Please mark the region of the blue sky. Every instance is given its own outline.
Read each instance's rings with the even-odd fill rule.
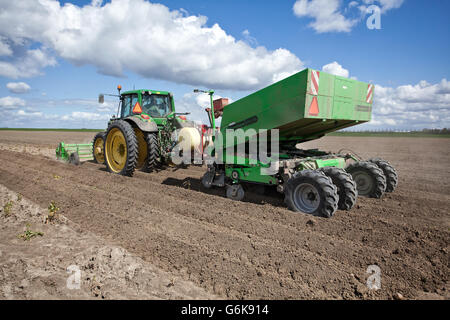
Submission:
[[[34,1],[25,8],[18,2],[0,0],[3,10],[0,16],[0,127],[79,127],[104,128],[110,115],[114,113],[116,102],[110,99],[106,105],[100,106],[95,102],[99,92],[113,92],[119,82],[124,89],[145,88],[173,91],[179,111],[190,111],[196,120],[206,121],[204,108],[207,98],[191,94],[195,87],[216,89],[217,94],[236,100],[283,77],[308,67],[358,79],[376,84],[373,122],[364,125],[364,129],[417,129],[425,127],[450,127],[450,85],[449,81],[450,27],[447,16],[450,11],[450,1],[392,0],[369,0],[347,1],[332,0],[264,1],[186,1],[174,0],[160,1],[160,7],[143,0],[103,1]],[[381,10],[381,29],[368,29],[365,22],[370,15],[363,9],[376,4]]]

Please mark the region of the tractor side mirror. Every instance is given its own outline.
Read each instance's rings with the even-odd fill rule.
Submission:
[[[102,104],[104,103],[104,95],[103,94],[99,94],[98,101],[101,105]]]

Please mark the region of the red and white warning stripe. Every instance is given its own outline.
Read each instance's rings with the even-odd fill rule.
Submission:
[[[311,70],[310,85],[310,90],[311,94],[316,95],[318,95],[319,85],[319,71],[313,70]]]
[[[371,103],[371,102],[373,95],[373,90],[374,86],[373,84],[369,84],[368,87],[367,91],[366,100],[367,103]]]

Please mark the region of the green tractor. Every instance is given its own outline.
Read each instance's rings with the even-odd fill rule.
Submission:
[[[142,90],[134,90],[121,93],[121,86],[118,86],[118,95],[104,94],[99,94],[99,103],[103,103],[105,95],[119,97],[118,113],[109,120],[107,131],[98,133],[94,138],[92,144],[92,150],[94,161],[101,164],[105,164],[109,172],[131,177],[136,169],[149,172],[159,168],[165,164],[170,163],[170,152],[175,144],[182,142],[183,138],[191,143],[193,149],[198,148],[201,143],[201,133],[193,122],[186,120],[187,113],[176,113],[172,94],[166,91]],[[178,132],[174,139],[174,132]]]

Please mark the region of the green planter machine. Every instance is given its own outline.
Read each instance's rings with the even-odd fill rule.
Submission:
[[[364,161],[351,152],[335,154],[314,149],[304,150],[301,143],[321,138],[328,133],[370,121],[372,109],[374,85],[310,69],[306,69],[226,106],[223,111],[220,129],[223,143],[216,144],[214,149],[209,149],[210,155],[223,161],[216,163],[208,164],[208,170],[202,180],[204,186],[208,188],[213,186],[226,187],[226,194],[230,199],[243,200],[246,191],[256,185],[275,187],[280,193],[284,193],[285,203],[291,210],[324,217],[331,217],[337,209],[349,210],[354,206],[357,196],[380,198],[384,192],[392,192],[397,186],[397,172],[387,161],[377,158]],[[264,142],[268,157],[262,161],[260,153],[256,158],[251,156],[249,141],[253,141],[256,135]],[[266,134],[266,138],[262,137],[264,130],[276,129],[276,134]],[[244,131],[244,137],[235,137],[238,130]],[[273,139],[277,140],[273,149]],[[253,190],[264,190],[256,187]]]

